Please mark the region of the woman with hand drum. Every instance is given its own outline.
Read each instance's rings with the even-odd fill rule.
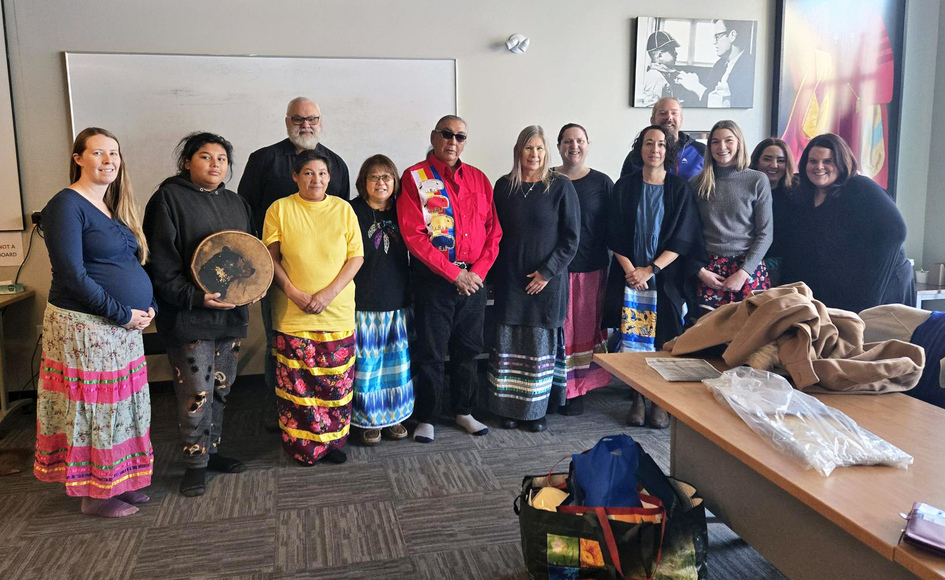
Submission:
[[[205,493],[207,471],[234,473],[246,470],[241,462],[218,453],[222,433],[223,411],[237,371],[237,360],[241,339],[246,338],[248,326],[248,306],[238,306],[223,295],[226,290],[210,293],[200,286],[191,272],[192,257],[206,237],[224,230],[252,231],[249,205],[235,193],[226,189],[224,182],[230,171],[233,151],[230,143],[220,135],[198,131],[182,139],[177,150],[178,174],[164,180],[146,207],[144,229],[152,252],[148,269],[160,308],[156,327],[167,346],[168,358],[172,366],[183,455],[186,469],[180,488],[181,494],[190,497]],[[217,254],[219,272],[253,269],[241,249],[228,247]]]

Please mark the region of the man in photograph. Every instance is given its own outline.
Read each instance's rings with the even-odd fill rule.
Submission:
[[[750,51],[751,47],[753,22],[717,19],[713,21],[714,33],[714,44],[718,59],[703,83],[695,73],[680,73],[677,77],[679,83],[696,94],[702,106],[712,108],[751,108],[753,100],[755,60]]]

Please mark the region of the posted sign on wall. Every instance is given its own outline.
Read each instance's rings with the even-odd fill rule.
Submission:
[[[23,260],[23,255],[25,251],[23,241],[23,236],[22,232],[0,232],[0,267],[19,266]]]

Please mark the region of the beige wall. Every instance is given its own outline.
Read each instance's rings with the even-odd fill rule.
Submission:
[[[509,170],[512,144],[521,127],[537,122],[553,133],[565,122],[577,121],[587,126],[592,143],[589,164],[616,178],[634,132],[648,122],[649,111],[629,108],[630,53],[634,16],[732,17],[760,21],[754,109],[730,111],[727,115],[741,124],[751,144],[768,134],[771,68],[775,1],[718,0],[709,4],[669,0],[650,10],[624,0],[567,1],[555,0],[405,1],[235,0],[224,3],[188,0],[143,1],[137,0],[3,0],[9,46],[25,212],[39,211],[51,195],[66,185],[70,134],[68,96],[62,52],[67,51],[318,56],[457,58],[459,113],[467,119],[471,136],[465,157],[494,179]],[[20,279],[40,293],[31,311],[9,312],[7,334],[12,353],[11,377],[22,381],[29,377],[25,360],[31,351],[49,283],[49,265],[44,246],[38,244]],[[924,36],[906,53],[919,67],[906,70],[906,79],[927,79],[936,57],[934,42],[938,12],[937,0],[911,0],[910,25],[916,21]],[[900,201],[908,205],[910,228],[923,228],[925,176],[930,174],[927,159],[910,159],[911,144],[904,152],[900,173],[910,176],[910,194],[900,193]],[[931,111],[931,86],[916,92],[905,91],[913,128],[927,126]],[[261,372],[261,328],[257,310],[251,323],[252,338],[242,352],[241,372]],[[721,115],[709,110],[689,110],[684,125],[691,129],[709,128]],[[532,38],[527,54],[518,56],[505,52],[502,42],[515,31]],[[167,378],[166,369],[152,360],[152,376],[157,380]],[[910,239],[910,256],[922,251],[922,242]],[[945,93],[940,81],[937,93],[940,105]],[[165,159],[169,152],[156,150],[155,156]],[[149,192],[139,192],[139,201],[145,202]],[[430,112],[431,125],[441,112]],[[249,150],[236,153],[244,160]]]
[[[940,0],[909,0],[907,4],[905,57],[901,139],[900,143],[899,172],[897,179],[897,204],[907,224],[908,237],[905,244],[907,255],[915,259],[917,268],[928,262],[926,235],[942,239],[941,227],[927,229],[927,204],[932,204],[942,195],[929,187],[930,167],[937,165],[940,172],[945,161],[941,148],[932,147],[938,154],[929,155],[929,144],[932,140],[934,122],[941,123],[945,116],[943,107],[932,108],[933,99],[945,99],[942,74],[936,75],[936,65],[941,72],[945,59],[936,58],[944,53],[941,47],[945,47],[945,37],[939,33]],[[939,111],[937,118],[932,111]],[[936,89],[936,77],[940,80]]]
[[[945,262],[945,8],[941,8],[938,20],[938,41],[937,50],[940,57],[930,70],[935,70],[934,83],[927,83],[934,86],[932,108],[935,112],[929,124],[931,133],[930,160],[928,170],[928,192],[927,207],[924,215],[926,236],[924,242],[924,266],[929,267],[934,263]]]

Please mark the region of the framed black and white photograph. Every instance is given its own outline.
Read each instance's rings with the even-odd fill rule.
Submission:
[[[714,19],[694,19],[651,17],[638,17],[637,24],[633,96],[632,103],[634,107],[649,107],[662,97],[675,97],[687,108],[751,108],[753,104],[757,26],[757,21]]]

